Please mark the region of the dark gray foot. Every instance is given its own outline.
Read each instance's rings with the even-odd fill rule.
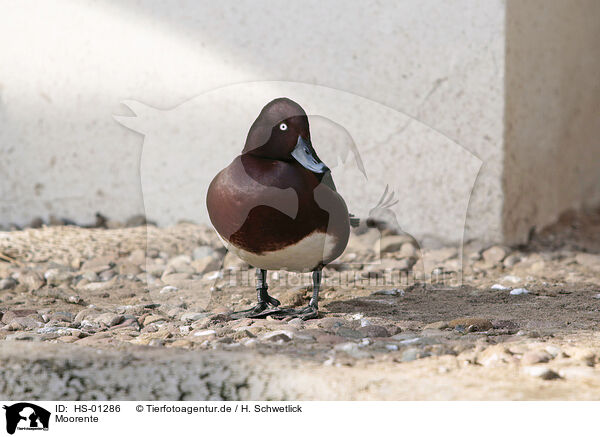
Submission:
[[[256,273],[257,283],[257,296],[258,302],[256,306],[248,310],[234,312],[230,315],[233,319],[248,318],[263,318],[272,313],[278,311],[277,306],[278,308],[281,302],[269,295],[267,291],[268,287],[266,280],[266,270],[257,269]]]

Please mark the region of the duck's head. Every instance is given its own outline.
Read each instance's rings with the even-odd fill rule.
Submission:
[[[242,154],[247,154],[259,157],[290,162],[294,160],[307,169],[315,173],[325,173],[330,170],[318,157],[311,143],[308,118],[302,107],[295,102],[287,98],[277,98],[266,105],[250,128]]]

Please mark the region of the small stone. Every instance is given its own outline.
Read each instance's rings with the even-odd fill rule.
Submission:
[[[361,319],[360,324],[361,322],[361,327],[364,327],[372,325],[372,323],[367,319]]]
[[[578,349],[573,352],[569,352],[573,360],[581,362],[588,366],[594,366],[596,359],[595,353],[591,350],[587,349]]]
[[[9,330],[15,331],[29,329],[36,329],[42,326],[43,323],[37,320],[32,317],[15,317],[9,324]]]
[[[147,326],[153,323],[154,323],[162,321],[167,321],[168,317],[164,315],[160,314],[151,314],[146,316],[143,320],[143,326]]]
[[[345,342],[346,340],[345,338],[338,335],[334,335],[325,333],[316,333],[314,337],[318,343],[331,345],[338,344]]]
[[[251,332],[250,330],[246,329],[240,329],[242,330],[237,330],[233,335],[234,340],[238,341],[243,339],[250,338],[256,338],[256,335]]]
[[[214,271],[219,270],[221,266],[221,260],[214,256],[207,256],[202,258],[193,260],[190,265],[194,270],[197,274],[203,274]]]
[[[115,264],[115,256],[102,256],[96,257],[85,261],[81,268],[82,271],[92,271],[97,274],[104,271],[112,268]]]
[[[440,321],[436,322],[430,323],[424,326],[423,325],[423,330],[429,329],[436,330],[443,330],[449,327],[448,323],[445,321]]]
[[[510,291],[510,295],[519,295],[528,294],[529,292],[530,291],[524,288],[517,288]]]
[[[82,271],[81,277],[82,275],[82,278],[90,282],[95,282],[99,281],[98,275],[94,272],[90,270],[88,270],[83,272]]]
[[[510,287],[507,287],[503,285],[499,284],[495,284],[490,287],[492,291],[493,290],[496,290],[505,291],[510,289]]]
[[[376,338],[383,337],[389,337],[390,335],[386,328],[382,326],[378,325],[370,325],[359,328],[359,331],[366,337]]]
[[[398,254],[398,256],[402,258],[415,257],[417,253],[416,249],[412,243],[408,242],[401,245],[400,250]]]
[[[203,246],[199,246],[194,249],[192,255],[193,260],[198,260],[207,257],[212,256],[217,252],[210,246],[205,245]]]
[[[336,317],[324,317],[326,318],[314,320],[316,321],[317,326],[326,330],[333,330],[341,327],[344,326],[344,319]]]
[[[499,263],[505,258],[507,254],[507,250],[505,248],[498,246],[493,246],[483,252],[482,256],[484,260],[487,264],[494,265]]]
[[[376,241],[373,250],[378,254],[378,250],[382,253],[386,253],[395,252],[400,250],[403,244],[408,243],[412,241],[411,237],[407,235],[387,235],[389,236],[384,236],[378,241]]]
[[[30,271],[24,274],[20,275],[18,279],[19,283],[25,285],[28,291],[35,291],[42,287],[45,282],[41,275],[37,272]]]
[[[279,330],[277,331],[269,332],[261,337],[261,340],[268,341],[277,342],[281,341],[282,342],[288,342],[293,339],[294,335],[291,331],[283,330]]]
[[[70,272],[56,268],[46,270],[44,277],[49,285],[57,286],[68,281],[72,278],[73,274]]]
[[[100,281],[105,282],[109,281],[111,279],[116,276],[116,272],[112,269],[108,269],[108,270],[103,271],[98,274]]]
[[[419,355],[419,350],[416,348],[410,348],[403,351],[401,358],[401,362],[408,362],[413,361],[417,359]]]
[[[93,320],[96,323],[98,323],[107,327],[111,327],[120,323],[124,320],[123,315],[111,313],[103,313],[95,317]]]
[[[203,319],[209,316],[209,313],[203,312],[205,313],[195,312],[188,312],[181,315],[180,318],[181,321],[186,323],[193,322]]]
[[[523,368],[524,372],[529,375],[535,377],[545,380],[552,380],[560,378],[560,375],[553,370],[549,368],[540,366],[528,366]]]
[[[119,265],[118,270],[120,275],[130,275],[135,276],[141,273],[142,271],[138,264],[133,263],[128,261],[127,261],[120,264]]]
[[[521,282],[522,280],[520,277],[512,275],[507,275],[502,278],[503,283],[504,282],[508,282],[516,284]]]
[[[171,293],[179,291],[178,290],[178,288],[173,286],[165,286],[160,290],[159,294],[167,294]]]
[[[549,361],[553,358],[548,352],[544,351],[527,351],[521,359],[521,363],[525,365],[530,365],[534,364],[545,363]]]
[[[206,337],[214,335],[216,335],[216,331],[214,330],[200,330],[202,331],[197,331],[192,333],[192,336],[197,337]]]
[[[556,346],[552,345],[548,345],[545,349],[553,358],[556,358],[562,352],[560,348]]]
[[[486,331],[492,329],[493,327],[492,323],[488,320],[483,318],[458,318],[447,323],[450,328],[456,328],[457,326],[461,326],[468,327],[472,326],[475,331]]]
[[[15,288],[17,284],[17,280],[16,282],[13,278],[6,278],[1,280],[0,281],[0,290],[11,290]]]
[[[5,339],[11,341],[9,340],[16,341],[32,341],[37,342],[42,341],[42,337],[41,335],[30,332],[19,332],[12,334],[8,335]]]
[[[392,289],[380,290],[373,292],[372,295],[377,295],[396,296],[404,296],[405,292],[401,289],[393,288]]]
[[[8,324],[17,318],[26,317],[34,317],[38,319],[39,322],[43,320],[35,310],[24,309],[22,310],[10,310],[5,312],[2,317],[1,320],[3,323]]]
[[[97,309],[93,308],[85,308],[76,314],[74,321],[76,323],[81,323],[83,320],[93,318],[101,313]]]
[[[511,254],[504,259],[503,263],[504,267],[509,268],[513,267],[514,266],[521,260],[520,256],[515,254]]]
[[[581,265],[590,268],[594,270],[600,270],[600,255],[595,254],[583,253],[578,253],[575,258],[576,262]]]
[[[50,320],[55,321],[70,322],[68,323],[73,322],[74,318],[73,314],[69,312],[59,311],[55,311],[50,318]]]
[[[354,339],[362,339],[365,335],[360,331],[359,331],[344,327],[341,327],[335,331],[336,334],[347,338]]]
[[[394,344],[386,344],[385,347],[387,350],[392,351],[397,351],[399,349],[398,345]]]

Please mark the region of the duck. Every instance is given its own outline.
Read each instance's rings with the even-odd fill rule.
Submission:
[[[256,269],[257,304],[248,310],[233,313],[232,318],[262,318],[268,315],[281,318],[292,315],[305,320],[318,317],[318,302],[323,268],[341,255],[347,246],[353,216],[349,215],[345,201],[337,191],[329,167],[319,158],[311,141],[308,116],[300,105],[286,96],[271,101],[264,106],[250,128],[242,151],[231,163],[214,177],[208,188],[206,202],[210,221],[227,249]],[[312,297],[306,307],[301,309],[281,308],[279,301],[268,293],[267,270],[284,270],[292,272],[312,272]]]

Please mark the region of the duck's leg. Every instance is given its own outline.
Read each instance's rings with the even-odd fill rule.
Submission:
[[[322,267],[318,267],[317,269],[312,272],[313,282],[313,291],[311,300],[309,302],[308,306],[297,312],[298,317],[304,320],[312,319],[318,317],[318,304],[319,294],[321,286],[322,274]]]
[[[257,268],[256,271],[256,282],[257,298],[258,302],[256,306],[248,310],[231,313],[233,318],[254,317],[260,317],[265,316],[281,304],[279,301],[268,294],[268,286],[266,276],[267,271],[263,269]]]

